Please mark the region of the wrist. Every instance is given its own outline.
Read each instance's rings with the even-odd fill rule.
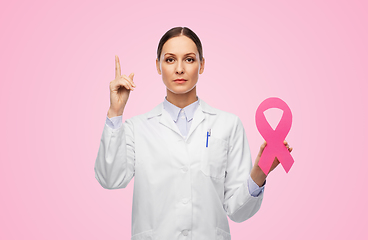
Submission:
[[[109,109],[107,113],[108,118],[116,117],[117,116],[121,116],[123,114],[123,110],[121,111],[115,111],[110,108]]]
[[[264,184],[265,181],[267,176],[258,165],[255,165],[252,169],[250,175],[254,182],[260,187]]]

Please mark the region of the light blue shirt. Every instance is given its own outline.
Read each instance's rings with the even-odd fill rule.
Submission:
[[[190,128],[194,114],[199,104],[198,100],[195,102],[181,109],[168,101],[167,102],[166,96],[163,105],[164,109],[168,112],[178,127],[183,137],[186,138]]]
[[[163,104],[164,109],[169,113],[171,117],[178,127],[183,137],[186,138],[190,128],[193,118],[195,112],[199,104],[199,100],[187,106],[182,109],[169,102],[165,97]],[[249,192],[253,197],[257,197],[260,193],[264,191],[265,183],[260,188],[249,175],[248,180],[248,186]],[[114,129],[119,128],[122,124],[122,115],[110,118],[106,117],[106,124],[110,127]]]

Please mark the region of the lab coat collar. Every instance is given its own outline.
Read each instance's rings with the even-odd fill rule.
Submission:
[[[165,98],[163,104],[165,110],[168,111],[172,118],[175,123],[178,121],[179,116],[181,109],[168,101],[165,96]],[[184,112],[184,116],[185,115],[188,122],[192,120],[195,112],[199,104],[198,98],[197,96],[197,101],[194,102],[187,106],[183,108]]]
[[[189,139],[191,135],[200,123],[205,119],[205,114],[203,113],[209,113],[207,114],[215,115],[217,114],[217,110],[209,105],[199,98],[198,97],[199,105],[197,109],[194,114],[193,121],[189,132],[186,139],[188,140]],[[181,136],[181,134],[177,126],[167,111],[164,111],[163,105],[162,101],[159,105],[157,105],[154,109],[147,113],[147,118],[149,119],[154,117],[161,116],[159,120],[159,122],[172,130]]]

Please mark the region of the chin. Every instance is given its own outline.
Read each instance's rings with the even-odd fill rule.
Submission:
[[[195,85],[191,88],[184,88],[186,89],[179,87],[172,88],[168,88],[166,89],[173,93],[176,94],[186,94],[190,92],[195,89],[196,85]]]

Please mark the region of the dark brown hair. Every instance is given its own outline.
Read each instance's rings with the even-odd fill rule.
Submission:
[[[199,55],[200,61],[202,61],[203,55],[202,45],[200,40],[196,34],[190,29],[186,27],[174,27],[166,32],[162,37],[158,45],[157,54],[157,59],[160,60],[160,56],[162,51],[163,45],[170,39],[178,36],[183,35],[191,39],[196,45]]]

